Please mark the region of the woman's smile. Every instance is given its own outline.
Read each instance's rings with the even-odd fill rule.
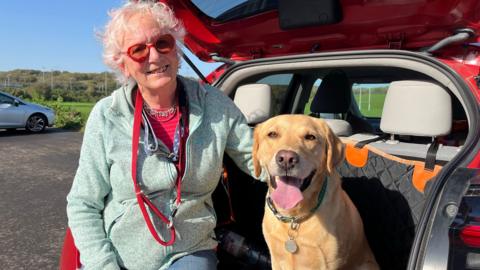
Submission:
[[[169,68],[170,66],[171,65],[167,64],[162,66],[161,67],[152,69],[146,72],[148,76],[149,75],[154,75],[161,74],[165,73]]]

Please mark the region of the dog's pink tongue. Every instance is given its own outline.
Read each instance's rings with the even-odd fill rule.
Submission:
[[[299,188],[294,181],[285,181],[278,179],[276,182],[277,187],[274,190],[271,195],[271,197],[275,204],[283,209],[288,210],[296,206],[299,202],[303,200],[303,195]]]

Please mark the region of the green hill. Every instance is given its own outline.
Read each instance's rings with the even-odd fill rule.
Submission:
[[[92,102],[94,102],[109,94],[114,90],[120,86],[115,80],[113,73],[108,72],[98,73],[79,73],[64,71],[57,71],[23,70],[19,69],[5,72],[0,72],[0,91],[7,92],[25,99],[38,99],[50,101]]]

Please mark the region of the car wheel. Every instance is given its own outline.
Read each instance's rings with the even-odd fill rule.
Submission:
[[[29,131],[32,132],[40,132],[44,130],[47,124],[47,120],[45,116],[38,114],[34,114],[28,118],[25,128]]]

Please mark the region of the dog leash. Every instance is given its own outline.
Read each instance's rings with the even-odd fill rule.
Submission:
[[[175,204],[171,212],[169,217],[165,216],[149,199],[147,194],[144,193],[137,181],[137,168],[138,150],[140,134],[140,128],[142,120],[141,116],[143,105],[143,99],[139,90],[137,90],[136,96],[133,127],[132,144],[132,178],[138,204],[147,226],[151,234],[158,243],[164,246],[172,246],[176,239],[176,231],[173,223],[173,219],[181,202],[181,184],[185,166],[184,165],[185,160],[184,155],[184,148],[186,141],[186,137],[188,133],[188,114],[186,106],[182,107],[182,117],[185,117],[185,122],[180,121],[180,125],[182,126],[179,131],[180,135],[179,142],[178,160],[179,164],[176,167],[177,171],[176,188],[176,199]],[[165,225],[170,232],[170,238],[167,242],[161,239],[154,226],[147,210],[147,206]]]
[[[321,190],[318,196],[317,203],[309,212],[308,214],[299,217],[293,216],[285,216],[279,213],[271,199],[269,195],[266,200],[266,201],[269,208],[277,219],[285,223],[290,223],[290,228],[288,232],[289,239],[285,243],[285,248],[289,253],[294,253],[298,250],[298,246],[295,241],[296,235],[298,234],[298,230],[300,223],[312,216],[315,211],[319,208],[325,196],[327,188],[328,179],[326,176]]]

